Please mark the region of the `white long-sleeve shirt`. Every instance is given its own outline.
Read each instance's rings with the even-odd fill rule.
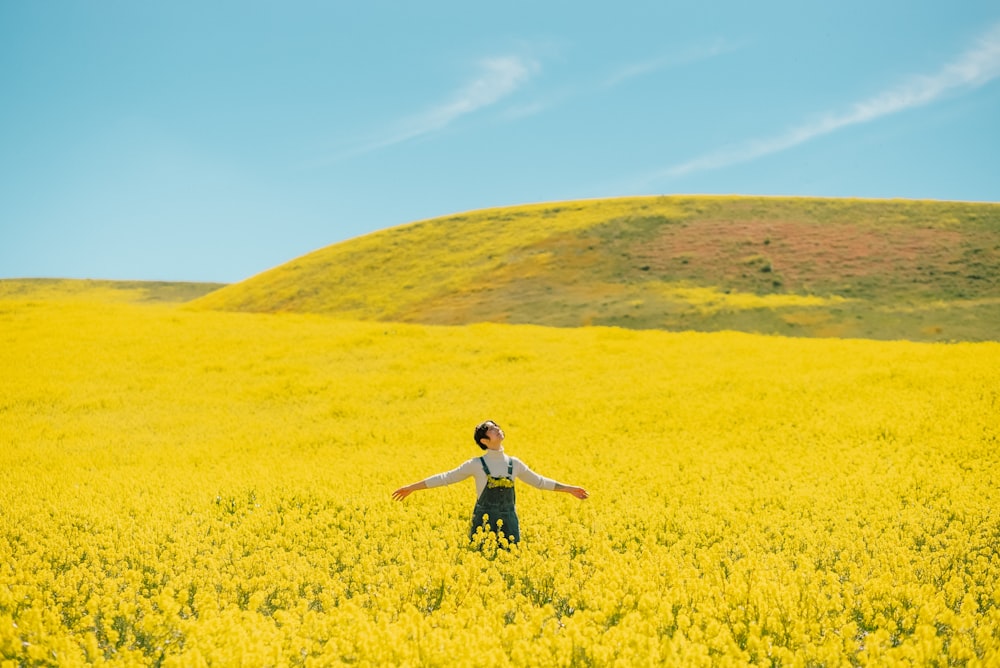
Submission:
[[[502,447],[495,451],[489,450],[482,454],[491,473],[495,477],[507,477],[508,460],[513,461],[513,477],[539,489],[550,491],[554,491],[557,481],[538,475],[516,457],[507,457]],[[480,457],[474,457],[453,470],[435,475],[427,478],[423,481],[428,488],[438,487],[453,484],[473,476],[477,489],[477,499],[481,496],[487,482],[487,477],[480,462]]]

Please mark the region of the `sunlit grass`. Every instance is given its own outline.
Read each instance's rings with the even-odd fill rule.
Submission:
[[[486,271],[500,269],[509,264],[544,261],[544,251],[533,251],[533,246],[554,236],[586,229],[613,217],[631,215],[635,208],[631,199],[537,204],[471,212],[433,220],[421,221],[377,232],[322,249],[257,276],[250,281],[217,292],[199,301],[198,307],[262,311],[302,311],[336,313],[345,317],[388,317],[405,307],[453,290],[462,291]],[[650,197],[647,205],[653,213],[679,215],[679,210],[671,203]]]
[[[693,306],[703,313],[709,313],[727,310],[778,309],[788,308],[841,306],[852,300],[837,296],[826,297],[814,295],[780,294],[759,295],[754,293],[736,292],[725,292],[712,288],[663,285],[659,290],[665,298]]]

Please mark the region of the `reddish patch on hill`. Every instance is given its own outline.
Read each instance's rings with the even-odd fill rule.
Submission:
[[[981,280],[969,267],[967,252],[971,241],[987,243],[985,239],[971,239],[969,233],[951,229],[917,228],[896,225],[880,227],[830,223],[814,224],[796,221],[751,221],[699,220],[682,225],[664,226],[657,237],[633,249],[633,256],[654,271],[681,279],[700,280],[713,277],[719,282],[745,288],[769,287],[768,291],[840,286],[868,278],[913,284],[931,281],[942,276]],[[995,266],[998,259],[995,251],[991,258],[977,257]]]

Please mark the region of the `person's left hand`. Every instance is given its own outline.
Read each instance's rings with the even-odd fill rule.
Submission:
[[[394,500],[401,501],[411,494],[414,490],[409,487],[411,486],[407,486],[400,488],[393,492],[392,497]]]

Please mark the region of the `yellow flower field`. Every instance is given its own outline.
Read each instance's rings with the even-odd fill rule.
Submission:
[[[7,296],[0,309],[0,665],[358,666],[776,666],[1000,666],[1000,345],[769,338],[735,333],[700,334],[486,325],[449,328],[346,321],[324,317],[198,312],[172,305]],[[471,429],[487,417],[503,424],[508,450],[541,474],[590,490],[587,502],[518,485],[522,543],[509,551],[466,542],[474,491],[472,482],[420,492],[397,504],[391,491],[478,455]]]

